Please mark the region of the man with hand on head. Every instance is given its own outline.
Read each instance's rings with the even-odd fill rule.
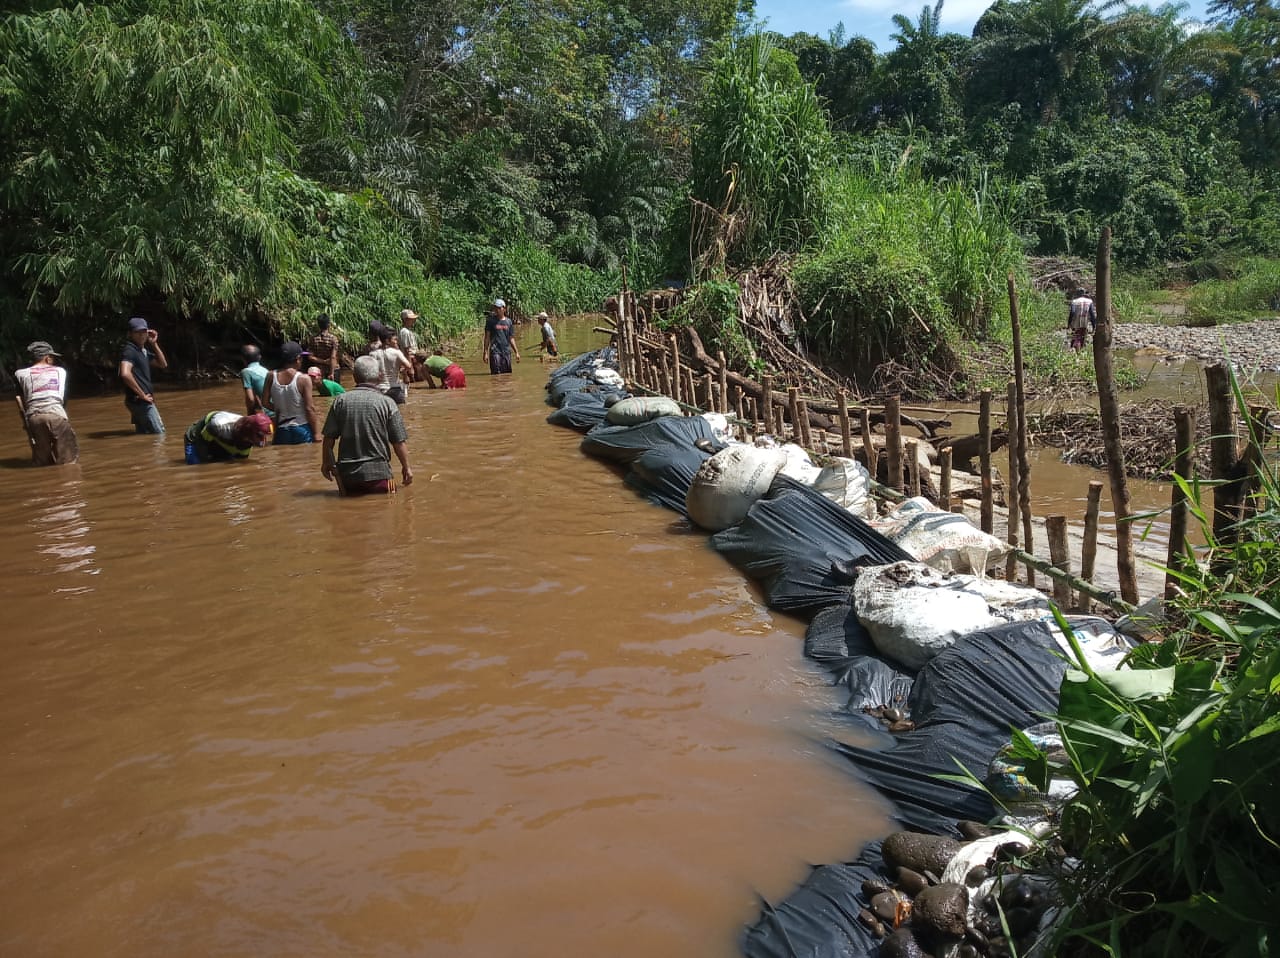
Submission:
[[[151,364],[161,369],[167,368],[167,360],[159,345],[157,332],[149,328],[147,320],[141,317],[133,317],[128,321],[127,336],[119,365],[119,373],[124,389],[124,398],[137,434],[164,434],[165,428],[155,404],[152,392]]]
[[[357,387],[333,399],[323,427],[322,474],[328,480],[336,480],[341,495],[387,494],[395,491],[390,462],[392,452],[400,462],[404,486],[412,483],[413,475],[407,452],[407,432],[397,404],[378,388],[382,373],[381,363],[373,356],[362,356],[355,361],[352,372]]]

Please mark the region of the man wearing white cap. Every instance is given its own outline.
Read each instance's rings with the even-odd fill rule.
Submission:
[[[512,370],[511,362],[514,355],[515,362],[520,362],[519,352],[514,340],[514,330],[512,322],[506,315],[506,305],[503,299],[499,298],[494,300],[492,313],[487,316],[483,338],[482,357],[488,358],[491,374],[509,374]]]
[[[37,340],[27,347],[34,361],[32,367],[16,370],[16,377],[20,391],[17,401],[32,448],[33,463],[38,466],[74,463],[78,458],[78,442],[64,407],[67,381],[66,369],[55,364],[55,359],[60,357],[49,343]]]
[[[406,308],[400,313],[401,327],[397,335],[400,351],[411,361],[413,369],[411,382],[421,381],[421,360],[418,355],[420,348],[414,327],[419,316],[415,311]]]

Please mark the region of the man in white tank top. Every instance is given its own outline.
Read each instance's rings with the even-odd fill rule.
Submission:
[[[262,401],[265,408],[273,413],[275,421],[274,444],[299,444],[315,442],[319,434],[319,425],[311,379],[300,371],[303,350],[297,342],[286,342],[281,349],[282,366],[267,377]]]

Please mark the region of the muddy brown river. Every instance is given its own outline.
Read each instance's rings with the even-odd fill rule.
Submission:
[[[758,916],[757,896],[784,898],[817,862],[841,860],[889,828],[884,805],[825,753],[823,736],[859,734],[830,715],[840,699],[801,654],[802,624],[767,611],[742,577],[669,513],[637,498],[612,470],[578,452],[579,434],[544,424],[545,368],[527,358],[512,377],[491,379],[470,356],[467,391],[414,390],[405,412],[416,481],[390,499],[341,500],[319,473],[319,446],[257,449],[248,463],[183,466],[182,429],[209,408],[240,409],[238,385],[159,395],[167,437],[134,437],[119,395],[72,401],[83,456],[78,466],[32,470],[13,414],[0,420],[0,527],[4,528],[5,664],[0,680],[3,787],[0,791],[0,954],[19,956],[697,956],[736,956],[739,930]],[[599,345],[585,324],[559,331],[569,353]]]

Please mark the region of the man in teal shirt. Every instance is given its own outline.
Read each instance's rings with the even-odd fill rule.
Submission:
[[[324,397],[331,397],[346,393],[345,388],[335,381],[323,378],[321,370],[315,366],[310,366],[307,372],[313,383],[317,395]]]
[[[246,412],[250,416],[263,410],[262,398],[265,390],[265,384],[269,371],[261,363],[261,350],[255,345],[250,344],[242,347],[242,356],[246,365],[242,371],[241,376]]]

